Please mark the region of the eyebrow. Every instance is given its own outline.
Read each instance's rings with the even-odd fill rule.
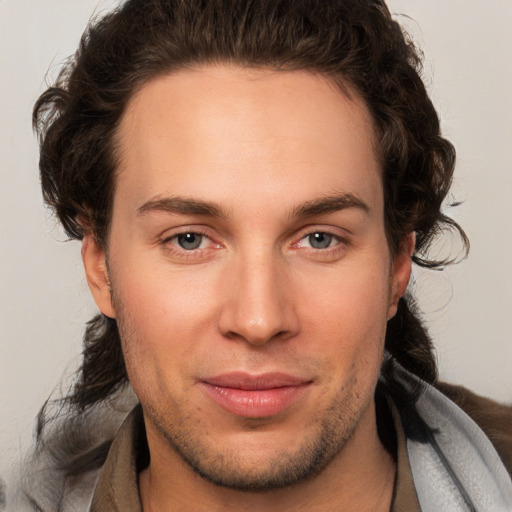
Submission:
[[[137,211],[137,215],[142,216],[151,212],[164,212],[185,215],[195,215],[222,218],[226,218],[226,214],[221,206],[211,202],[201,200],[178,197],[157,197],[145,202]]]
[[[162,212],[185,215],[195,215],[219,218],[226,218],[227,214],[221,206],[215,203],[198,199],[178,197],[156,197],[149,200],[137,209],[137,215],[140,216],[153,212]],[[348,193],[323,197],[306,202],[292,209],[290,216],[292,218],[298,218],[311,217],[315,216],[353,208],[361,210],[366,213],[370,212],[369,205],[353,194]]]
[[[291,218],[311,217],[324,214],[333,213],[337,211],[354,208],[362,211],[367,214],[370,213],[370,207],[362,200],[355,195],[350,193],[341,194],[323,197],[309,201],[293,209],[291,213]]]

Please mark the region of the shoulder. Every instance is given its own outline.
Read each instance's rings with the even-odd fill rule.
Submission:
[[[89,510],[89,506],[99,473],[106,459],[113,440],[122,423],[136,402],[130,387],[121,390],[108,401],[100,402],[82,412],[64,404],[55,416],[49,415],[49,420],[43,423],[35,442],[26,456],[19,463],[8,482],[6,510],[14,512],[31,511],[68,511]],[[0,511],[2,511],[1,488],[0,483]],[[55,402],[56,407],[60,406],[62,402]]]
[[[459,406],[465,412],[470,416],[485,433],[494,446],[511,475],[512,475],[512,405],[501,404],[490,399],[476,394],[466,388],[442,382],[436,384],[437,389]]]

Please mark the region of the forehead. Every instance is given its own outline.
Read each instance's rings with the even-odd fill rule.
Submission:
[[[154,79],[142,87],[131,100],[119,126],[118,137],[120,160],[115,198],[120,197],[138,206],[150,198],[165,195],[194,196],[221,203],[229,207],[237,196],[262,201],[273,195],[282,204],[289,203],[290,208],[313,197],[335,193],[351,193],[367,196],[366,200],[377,200],[381,193],[380,172],[375,154],[372,121],[364,102],[352,90],[349,96],[327,78],[304,71],[289,72],[240,68],[233,66],[211,66],[180,71]]]

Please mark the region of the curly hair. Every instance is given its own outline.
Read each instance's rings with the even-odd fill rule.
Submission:
[[[40,138],[40,171],[44,199],[55,211],[69,237],[80,240],[86,233],[93,233],[98,243],[107,248],[116,173],[115,135],[122,115],[135,92],[155,77],[191,66],[226,62],[247,67],[262,67],[277,70],[308,70],[331,79],[345,91],[347,84],[363,98],[374,120],[378,156],[382,168],[385,200],[385,228],[390,251],[395,254],[406,233],[416,232],[416,245],[413,261],[422,267],[439,268],[454,261],[429,259],[428,249],[434,239],[448,229],[458,231],[467,252],[469,243],[462,229],[442,212],[442,205],[451,185],[455,160],[454,148],[440,133],[439,119],[422,82],[420,54],[390,13],[383,0],[187,0],[128,0],[111,13],[89,25],[74,57],[68,61],[54,85],[41,95],[34,108],[33,121]],[[64,400],[82,410],[112,395],[127,379],[116,321],[99,314],[89,322],[84,339],[83,363],[73,388]],[[437,380],[437,368],[432,344],[411,297],[401,298],[396,316],[388,322],[386,349],[392,355],[384,364],[382,372],[387,387],[394,388],[393,365],[396,361],[428,382]],[[401,390],[403,400],[414,398]]]

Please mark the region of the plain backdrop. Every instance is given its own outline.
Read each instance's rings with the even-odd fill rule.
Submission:
[[[415,288],[436,344],[442,379],[465,385],[480,393],[512,404],[512,94],[512,2],[508,0],[391,0],[389,6],[425,52],[424,78],[442,120],[443,133],[454,143],[459,153],[453,195],[464,204],[450,212],[466,229],[472,245],[469,259],[446,272],[414,272]],[[68,242],[42,203],[39,189],[37,144],[31,129],[31,110],[35,100],[56,75],[63,60],[74,51],[89,17],[116,4],[113,0],[0,0],[0,449],[0,474],[4,473],[31,439],[35,414],[48,395],[59,388],[63,373],[70,375],[78,364],[84,322],[95,313],[84,278],[78,242]]]

